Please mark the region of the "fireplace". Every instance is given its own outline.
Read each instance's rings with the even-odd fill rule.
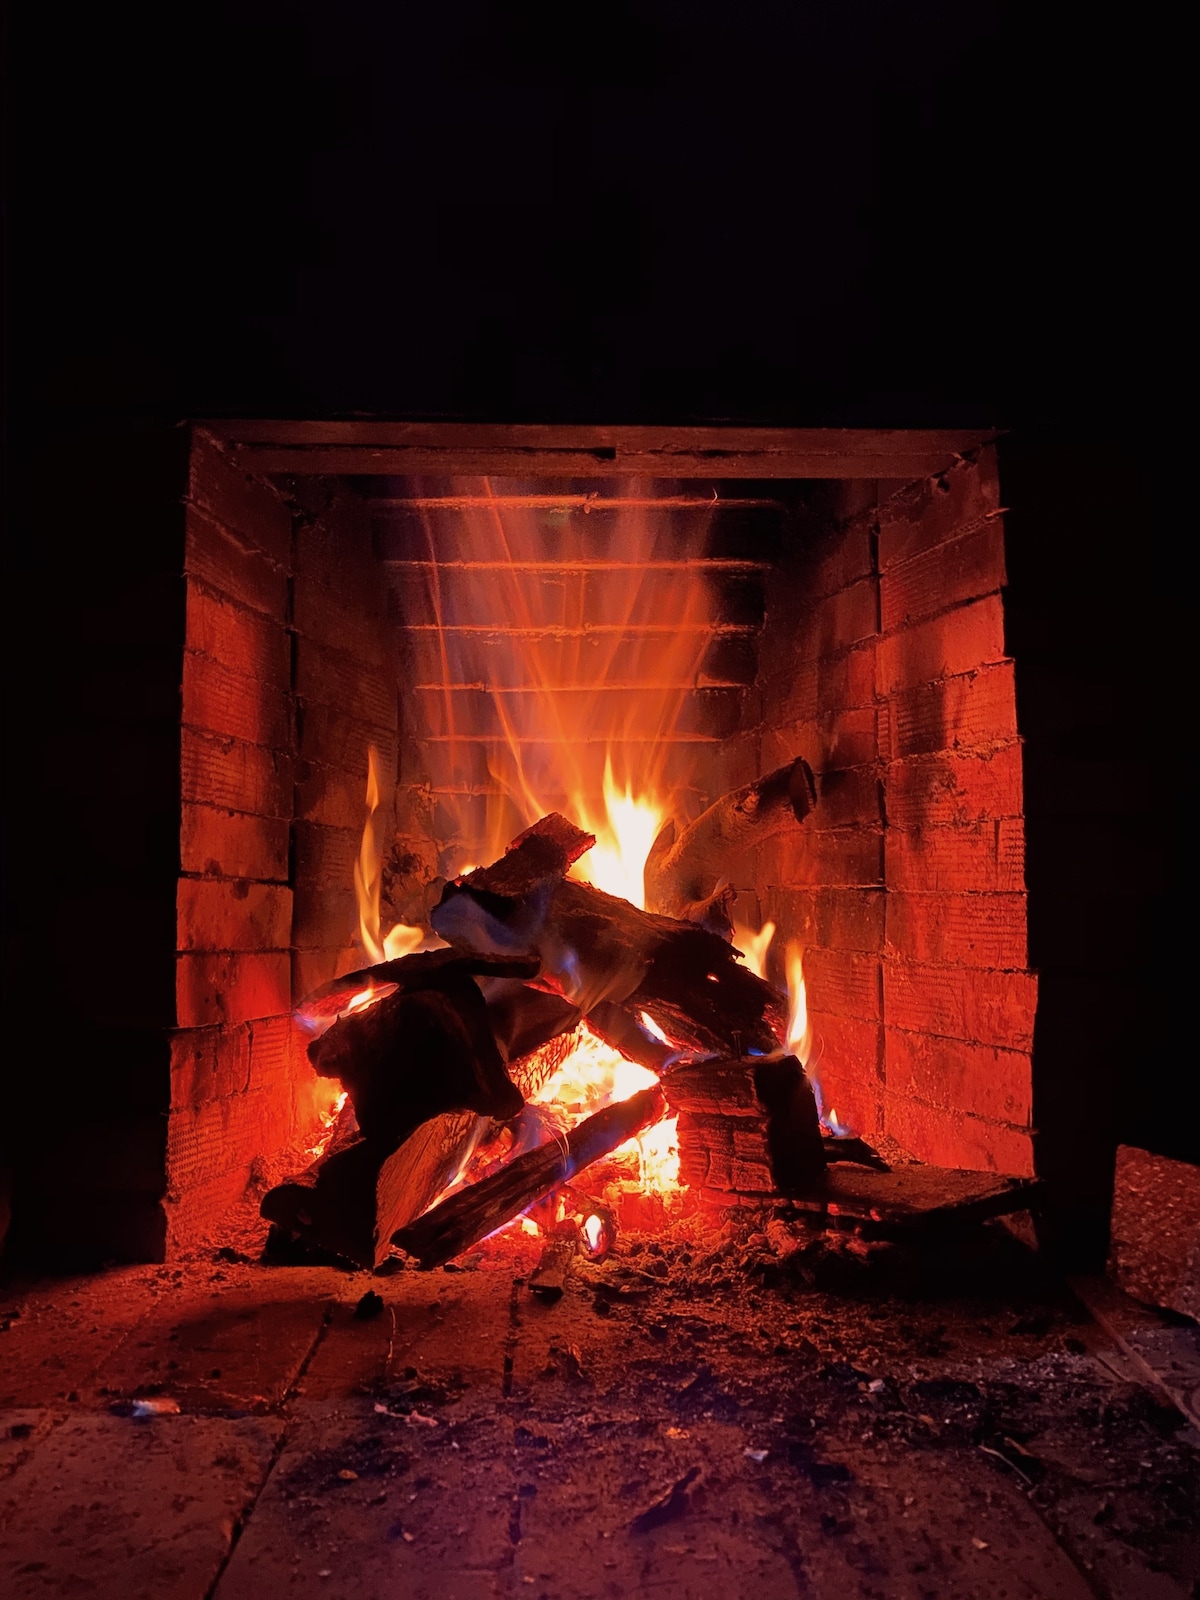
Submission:
[[[1034,1033],[1038,986],[1028,956],[1021,728],[1006,629],[1003,501],[994,441],[984,433],[689,429],[573,429],[396,424],[206,423],[103,445],[79,474],[106,527],[126,530],[64,577],[88,671],[71,679],[74,716],[44,826],[74,829],[109,895],[84,973],[64,1000],[80,1052],[66,1109],[35,1073],[20,1090],[53,1155],[17,1177],[17,1214],[32,1248],[153,1258],[220,1241],[229,1211],[296,1168],[320,1144],[333,1107],[330,1084],[313,1076],[295,1007],[318,986],[364,963],[355,890],[372,749],[382,798],[382,930],[426,916],[442,881],[491,856],[541,808],[601,815],[607,760],[615,792],[651,783],[684,822],[722,795],[802,755],[816,776],[816,806],[801,829],[784,819],[728,867],[742,933],[776,924],[766,972],[781,983],[787,946],[802,947],[815,1077],[836,1123],[937,1165],[1028,1177],[1036,1169]],[[31,987],[49,997],[70,951],[72,900],[29,915],[48,935]],[[574,747],[568,770],[540,742]]]

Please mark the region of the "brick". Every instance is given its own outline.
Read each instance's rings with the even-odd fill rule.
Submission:
[[[291,750],[294,740],[292,699],[287,690],[255,677],[248,677],[207,656],[188,651],[183,658],[182,721],[191,727],[282,750]]]
[[[867,886],[882,882],[883,835],[881,831],[867,828],[847,828],[824,832],[810,831],[806,828],[792,828],[777,835],[762,846],[757,853],[758,867],[754,880],[762,886],[803,887]]]
[[[285,948],[291,943],[292,891],[284,886],[256,883],[244,879],[180,878],[177,893],[177,948],[182,951],[259,951]]]
[[[199,805],[185,804],[182,809],[181,830],[181,869],[185,874],[285,882],[288,877],[289,830],[287,821],[281,818],[266,818]]]
[[[299,820],[294,824],[292,845],[296,885],[311,889],[344,887],[353,883],[353,874],[361,842],[362,820],[353,828],[334,828]]]
[[[804,951],[804,973],[809,1007],[841,1016],[877,1023],[881,1016],[880,961],[875,956],[809,946]]]
[[[822,600],[806,611],[797,614],[792,610],[786,620],[786,636],[793,639],[800,660],[818,660],[833,656],[878,632],[878,594],[875,579],[867,579]]]
[[[199,429],[193,432],[189,468],[189,500],[208,512],[213,519],[238,534],[285,569],[290,569],[292,550],[292,520],[290,511],[274,489],[243,472]]]
[[[1017,732],[1014,669],[1011,661],[896,693],[879,707],[879,750],[885,760],[958,749],[981,749],[1015,738]]]
[[[358,946],[348,945],[341,949],[295,950],[291,953],[291,986],[294,1005],[299,1005],[305,997],[334,978],[359,969],[367,962],[363,952]]]
[[[352,880],[348,879],[341,887],[296,887],[291,942],[296,949],[315,949],[338,950],[345,948],[357,932],[358,916],[356,897]]]
[[[181,776],[183,801],[262,816],[289,819],[293,813],[294,759],[290,754],[274,751],[232,738],[206,734],[184,727],[181,738]]]
[[[975,969],[971,967],[938,967],[888,959],[883,964],[884,1017],[889,1027],[1027,1052],[1032,1048],[1038,981],[1032,973]]]
[[[1021,817],[1024,812],[1021,745],[1013,743],[986,754],[955,754],[911,758],[889,764],[886,772],[886,811],[889,827],[919,828]]]
[[[193,505],[186,509],[185,570],[189,577],[198,579],[208,588],[264,613],[281,623],[288,622],[289,595],[288,574],[285,568],[212,519],[206,512]]]
[[[250,1085],[250,1030],[247,1024],[179,1029],[171,1037],[171,1113],[187,1107],[198,1107],[209,1101],[246,1092]]]
[[[886,633],[950,607],[1000,591],[1006,581],[1003,524],[998,517],[971,533],[930,549],[909,560],[893,565],[880,579],[880,609],[882,629]]]
[[[230,670],[252,679],[257,679],[286,691],[291,684],[291,648],[288,634],[282,625],[267,616],[201,587],[196,579],[188,582],[186,643],[188,649],[209,657]]]
[[[861,766],[875,761],[878,754],[875,708],[866,707],[832,714],[816,719],[774,726],[763,731],[761,738],[762,771],[769,771],[802,754],[818,773]]]
[[[358,826],[361,830],[366,818],[365,773],[366,755],[363,751],[363,772],[348,773],[342,769],[312,762],[303,762],[295,793],[295,814],[297,819],[330,827],[349,829]]]
[[[879,560],[881,571],[943,542],[995,515],[1000,509],[999,488],[994,448],[983,450],[977,463],[965,462],[938,477],[916,483],[889,498],[879,510]]]
[[[874,765],[844,770],[819,769],[817,781],[818,803],[805,826],[821,831],[853,825],[881,825],[883,820],[880,774]]]
[[[884,1131],[916,1158],[937,1165],[1020,1176],[1034,1175],[1032,1131],[944,1109],[901,1095],[891,1095],[885,1091],[883,1098]]]
[[[997,594],[959,606],[932,619],[910,625],[881,639],[877,647],[876,689],[885,697],[897,691],[952,676],[970,672],[1005,659],[1002,598]]]
[[[385,786],[394,786],[399,759],[398,738],[395,729],[365,722],[338,712],[335,707],[319,702],[302,704],[298,715],[299,733],[299,750],[301,757],[362,776],[364,791],[369,748],[373,744],[378,754],[380,781]]]
[[[873,571],[872,528],[873,518],[869,515],[853,521],[821,544],[805,562],[801,570],[800,593],[807,598],[820,598],[848,588],[857,581],[871,576]]]
[[[298,579],[295,587],[294,624],[297,632],[319,643],[351,653],[359,660],[380,668],[390,655],[387,621],[377,614],[365,612],[353,599],[346,599],[336,590],[308,579]]]
[[[392,577],[376,558],[368,505],[339,488],[331,504],[314,516],[304,512],[297,520],[294,547],[294,567],[298,579],[333,590],[364,613],[381,619],[387,612],[387,587]]]
[[[343,715],[379,727],[394,729],[398,726],[396,684],[392,673],[364,666],[349,654],[301,637],[296,640],[296,670],[295,693],[305,704],[322,703],[338,709]]]
[[[947,1111],[973,1115],[1019,1127],[1029,1127],[1032,1109],[1032,1062],[1028,1051],[999,1048],[991,1045],[904,1031],[889,1025],[885,1031],[885,1077],[888,1096],[915,1098]]]
[[[822,1062],[814,1083],[824,1113],[842,1129],[868,1138],[882,1131],[882,1085],[873,1067],[863,1074],[853,1062]]]
[[[245,953],[236,952],[179,954],[176,964],[176,997],[178,1025],[187,1029],[278,1015],[291,1009],[291,962],[287,950],[275,952]]]
[[[914,962],[944,962],[1021,971],[1027,966],[1027,906],[1024,894],[955,894],[939,893],[889,893],[887,898],[886,945],[888,954]]]
[[[879,890],[836,889],[792,890],[779,886],[761,887],[763,916],[777,922],[777,945],[794,938],[806,947],[819,946],[827,949],[874,952],[882,950],[885,930],[885,895]]]
[[[1002,820],[906,830],[893,827],[885,832],[885,877],[889,891],[1020,892],[1025,888],[1024,822],[1020,817]]]
[[[852,1079],[866,1086],[872,1096],[876,1095],[881,1081],[884,1056],[882,1027],[876,1023],[839,1015],[816,1008],[809,1008],[811,1043],[805,1069],[818,1087],[822,1105],[827,1113],[831,1110],[844,1111],[835,1098],[835,1088]]]

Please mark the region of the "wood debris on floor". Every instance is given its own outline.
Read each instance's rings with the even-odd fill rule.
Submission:
[[[102,1599],[259,1600],[269,1595],[425,1600],[611,1600],[646,1592],[671,1600],[773,1600],[801,1596],[976,1600],[1183,1600],[1200,1580],[1200,1436],[1002,1224],[896,1242],[812,1230],[774,1206],[712,1225],[693,1217],[658,1236],[626,1236],[603,1263],[577,1258],[556,1299],[530,1290],[545,1242],[515,1231],[489,1240],[458,1266],[378,1274],[207,1259],[6,1288],[0,1295],[0,1587],[15,1600],[80,1592]]]

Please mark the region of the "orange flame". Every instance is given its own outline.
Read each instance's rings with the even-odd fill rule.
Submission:
[[[806,988],[803,970],[803,949],[797,942],[789,942],[786,948],[785,965],[789,999],[789,1014],[787,1030],[787,1048],[803,1065],[807,1064],[811,1051],[811,1029],[809,1021]]]
[[[367,814],[354,871],[354,881],[358,913],[358,937],[363,949],[371,963],[377,964],[425,949],[442,947],[444,942],[420,928],[397,922],[384,936],[381,929],[382,852],[379,845],[377,815],[381,802],[378,749],[369,744],[366,795]],[[378,997],[368,990],[353,998],[348,1009],[361,1009]]]
[[[757,933],[748,927],[735,922],[733,928],[733,945],[742,955],[747,967],[759,977],[766,979],[766,959],[776,928],[775,922],[768,920]]]
[[[430,776],[458,836],[444,840],[457,876],[464,860],[495,860],[517,831],[558,809],[598,836],[591,858],[576,869],[599,887],[642,905],[642,868],[653,839],[691,781],[697,742],[678,736],[680,714],[698,683],[711,636],[712,610],[704,573],[688,565],[706,549],[711,506],[684,497],[665,519],[639,483],[627,499],[605,498],[602,510],[579,496],[557,509],[488,479],[454,484],[454,495],[422,504],[428,557],[412,563],[425,577],[423,608],[409,620],[417,671],[416,700],[427,726],[419,730]]]

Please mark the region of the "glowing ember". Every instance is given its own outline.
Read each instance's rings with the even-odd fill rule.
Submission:
[[[345,1091],[340,1091],[333,1094],[326,1108],[319,1112],[319,1125],[320,1131],[314,1144],[307,1149],[306,1153],[314,1161],[323,1156],[331,1141],[336,1123],[349,1097]]]
[[[593,1254],[598,1253],[604,1234],[604,1224],[602,1219],[594,1213],[585,1218],[582,1226],[582,1230],[589,1252]]]
[[[757,933],[746,926],[735,923],[733,929],[733,945],[742,955],[748,968],[760,978],[766,979],[766,959],[776,928],[775,922],[768,920]]]
[[[576,1047],[538,1091],[530,1103],[555,1109],[566,1132],[595,1112],[658,1083],[654,1073],[626,1059],[582,1024],[578,1030]],[[679,1160],[676,1118],[663,1120],[617,1148],[610,1160],[636,1162],[639,1181],[644,1189],[667,1194],[679,1188]]]

